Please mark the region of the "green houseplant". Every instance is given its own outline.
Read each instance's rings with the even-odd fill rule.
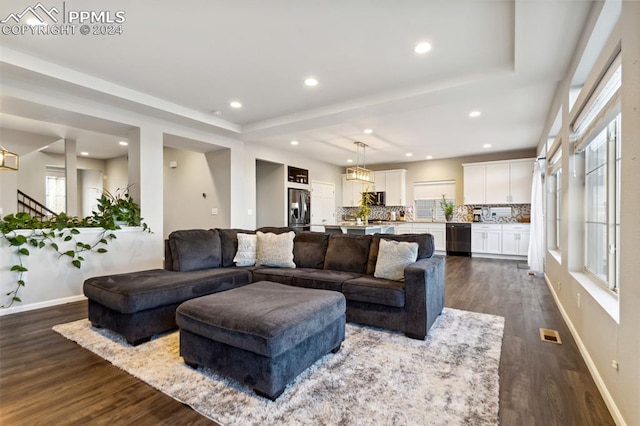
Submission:
[[[447,201],[445,194],[442,194],[442,198],[440,201],[440,206],[442,209],[445,216],[446,221],[451,221],[454,213],[455,205],[452,201]]]
[[[97,211],[94,211],[94,218],[106,229],[117,229],[122,226],[142,226],[146,231],[146,224],[142,223],[142,219],[140,215],[141,211],[139,206],[131,196],[129,191],[131,184],[124,189],[120,188],[113,192],[107,190],[103,190],[102,195],[98,198]]]
[[[368,219],[371,212],[371,206],[375,201],[373,195],[369,190],[368,185],[363,193],[362,191],[361,197],[359,201],[359,205],[358,209],[356,213],[357,217],[361,218],[365,226],[368,222]]]

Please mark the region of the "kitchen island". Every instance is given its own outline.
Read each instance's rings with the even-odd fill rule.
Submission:
[[[395,228],[393,224],[369,224],[367,225],[354,223],[343,223],[336,225],[325,225],[325,232],[336,233],[342,232],[343,233],[365,235],[370,235],[378,233],[381,234],[395,234]]]

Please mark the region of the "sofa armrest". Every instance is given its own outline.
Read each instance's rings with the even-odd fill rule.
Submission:
[[[444,307],[445,293],[445,256],[435,255],[429,258],[419,260],[404,269],[405,285],[406,333],[409,337],[421,339],[425,338],[428,331]]]

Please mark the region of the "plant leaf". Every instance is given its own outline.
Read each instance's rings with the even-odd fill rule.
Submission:
[[[69,250],[64,253],[64,254],[70,257],[74,257],[75,255],[75,251],[71,250]]]
[[[19,251],[20,254],[23,255],[28,256],[30,253],[28,249],[26,248],[21,248]]]
[[[13,265],[10,270],[13,271],[21,272],[25,272],[29,270],[28,269],[20,265]]]
[[[64,239],[65,242],[67,242],[71,240],[73,238],[70,236],[66,236]]]
[[[16,302],[21,302],[21,299],[19,297],[15,296],[11,299]]]
[[[79,260],[73,260],[72,263],[76,268],[81,268],[81,261]]]
[[[17,282],[19,286],[25,286],[25,281],[23,280],[18,280]]]
[[[96,251],[99,253],[104,253],[108,252],[108,250],[104,248],[98,248]]]
[[[57,244],[55,243],[51,243],[51,246],[54,250],[58,251],[59,249]]]
[[[73,234],[76,235],[80,233],[80,231],[74,228],[73,228],[69,231]]]

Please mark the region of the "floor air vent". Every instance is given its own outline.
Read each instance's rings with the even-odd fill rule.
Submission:
[[[542,341],[554,343],[558,344],[562,344],[559,334],[556,330],[553,330],[544,328],[540,328],[540,337]]]

